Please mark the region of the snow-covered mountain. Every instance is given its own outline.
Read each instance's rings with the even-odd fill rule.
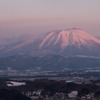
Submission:
[[[100,43],[100,40],[95,38],[96,37],[94,37],[87,33],[82,30],[74,28],[71,29],[63,30],[50,32],[43,40],[41,44],[39,46],[40,48],[49,46],[53,45],[51,46],[53,47],[59,44],[60,48],[63,49],[67,47],[67,46],[71,46],[74,45],[80,48],[81,45],[83,45],[89,48],[93,45],[93,42],[98,43]]]
[[[13,43],[7,46],[6,47],[1,47],[1,49],[3,48],[2,53],[0,50],[2,56],[3,55],[19,55],[19,54],[23,55],[40,56],[47,55],[51,55],[56,54],[54,55],[71,56],[83,55],[90,56],[100,56],[100,40],[94,37],[80,29],[74,28],[71,28],[63,30],[58,30],[47,33],[43,38],[34,39],[34,37],[30,36],[26,37],[26,36],[21,38],[20,40],[19,38],[19,41]]]
[[[42,41],[39,46],[39,49],[43,50],[47,50],[53,53],[61,54],[62,55],[67,55],[65,56],[70,55],[97,55],[99,53],[100,47],[100,40],[94,37],[87,33],[82,30],[75,28],[68,28],[70,29],[62,30],[53,31],[48,34],[46,34],[46,35]]]
[[[0,46],[0,53],[1,57],[4,56],[19,55],[30,55],[34,53],[32,53],[38,46],[37,42],[38,43],[37,39],[38,38],[32,35],[21,35],[21,36],[14,38],[10,39],[12,38],[9,39],[10,43],[9,41],[7,46],[7,42],[6,45]]]

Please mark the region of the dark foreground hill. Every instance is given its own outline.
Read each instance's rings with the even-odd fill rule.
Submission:
[[[37,100],[45,100],[44,98],[48,96],[50,98],[50,97],[54,98],[58,96],[57,95],[59,96],[58,99],[48,99],[49,100],[100,100],[99,97],[100,99],[100,86],[95,84],[97,83],[96,82],[94,83],[82,84],[70,83],[66,83],[66,81],[62,81],[48,80],[44,79],[42,80],[26,81],[25,80],[26,84],[27,85],[21,86],[17,86],[11,87],[5,86],[7,87],[2,87],[0,90],[0,100],[31,100],[26,97],[25,98],[25,94],[27,97],[27,93],[29,93],[33,94],[29,96],[34,96],[34,97],[37,95],[33,93],[38,93],[35,91],[41,91],[39,96],[38,94],[38,96],[42,98],[43,99],[34,99]],[[68,98],[68,94],[72,92],[73,91],[77,91],[78,93],[76,98],[74,99],[75,98],[69,99],[67,99]],[[60,97],[61,97],[65,97],[67,98],[65,99],[60,99]],[[80,99],[78,98],[83,98],[81,97],[87,97],[84,99]],[[95,99],[88,99],[88,97],[93,98]],[[1,83],[0,83],[1,86],[3,84]],[[5,81],[4,81],[5,83],[7,82]]]
[[[5,89],[0,89],[0,100],[31,100],[31,99],[27,97],[22,95],[22,94],[15,90]]]

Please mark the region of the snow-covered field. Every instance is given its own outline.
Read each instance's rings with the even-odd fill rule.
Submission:
[[[13,86],[17,86],[26,85],[26,83],[24,82],[19,82],[11,81],[7,81],[7,86],[12,87]]]

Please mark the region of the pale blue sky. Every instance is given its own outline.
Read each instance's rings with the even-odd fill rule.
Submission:
[[[96,35],[98,36],[100,33],[100,0],[0,0],[0,36],[11,35],[24,34],[25,33],[37,34],[41,33],[41,34],[52,30],[59,29],[64,29],[70,27],[76,27],[81,28],[91,34]]]

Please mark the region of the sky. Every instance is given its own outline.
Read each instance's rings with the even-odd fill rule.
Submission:
[[[90,34],[91,34],[95,36],[100,36],[100,0],[0,0],[0,37],[7,37],[20,35],[25,34],[42,35],[46,33],[47,32],[54,30],[64,29],[73,27],[82,29]]]

